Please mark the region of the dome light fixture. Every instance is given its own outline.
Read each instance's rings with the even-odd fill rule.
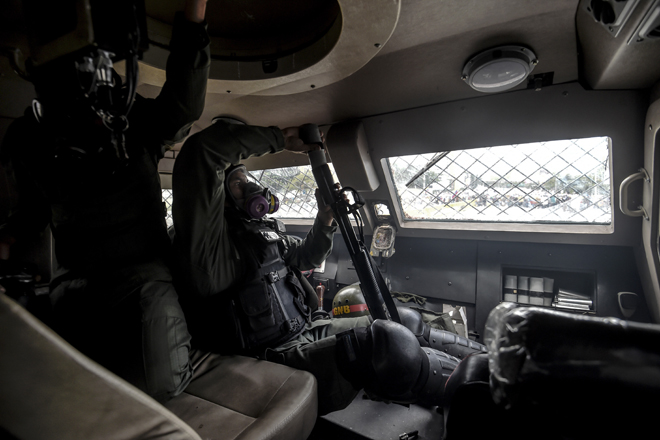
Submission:
[[[464,66],[461,78],[475,90],[486,93],[495,93],[511,89],[523,82],[538,63],[536,56],[533,51],[525,47],[516,45],[510,45],[493,48],[482,52],[472,57]]]

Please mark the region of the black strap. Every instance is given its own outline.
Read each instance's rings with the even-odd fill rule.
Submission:
[[[395,322],[402,323],[396,307],[394,303],[389,289],[376,263],[371,255],[369,257],[373,273],[376,279],[377,283],[379,289],[383,300],[390,314],[391,319]]]

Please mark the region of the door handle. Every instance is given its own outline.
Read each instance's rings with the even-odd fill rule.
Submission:
[[[648,213],[642,205],[638,206],[638,210],[630,210],[628,207],[628,188],[631,183],[638,180],[643,179],[648,183],[650,179],[648,174],[644,168],[640,168],[637,173],[635,173],[629,176],[621,182],[619,194],[620,198],[620,209],[623,214],[633,217],[638,217],[643,216],[645,220],[649,220]]]

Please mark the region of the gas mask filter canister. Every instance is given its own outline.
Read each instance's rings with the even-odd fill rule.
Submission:
[[[258,184],[253,182],[248,182],[244,184],[243,193],[243,203],[239,203],[234,197],[229,187],[229,183],[231,179],[231,175],[240,170],[244,173],[246,173],[244,165],[232,165],[227,171],[226,179],[227,191],[236,206],[247,214],[250,218],[259,219],[266,215],[276,212],[279,208],[279,199],[270,192],[268,188],[264,188]]]
[[[279,209],[279,199],[270,192],[268,188],[264,188],[253,182],[247,182],[244,187],[245,201],[244,209],[251,218],[259,219],[267,214],[271,214],[275,212]]]

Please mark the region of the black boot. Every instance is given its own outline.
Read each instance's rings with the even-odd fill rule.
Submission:
[[[401,319],[401,323],[413,333],[422,347],[429,347],[444,352],[461,360],[470,355],[476,353],[486,353],[488,349],[484,345],[447,331],[432,328],[422,320],[421,314],[411,309],[403,307],[398,307],[397,309]]]
[[[357,388],[363,388],[371,398],[404,404],[415,403],[430,405],[441,405],[445,383],[459,362],[456,358],[429,348],[421,348],[415,337],[408,329],[392,321],[376,320],[370,327],[352,329],[337,335],[337,355],[340,372]]]

